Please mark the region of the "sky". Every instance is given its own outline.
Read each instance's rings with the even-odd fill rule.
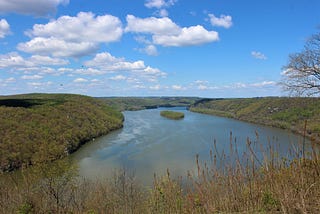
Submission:
[[[116,96],[192,96],[217,98],[230,97],[286,96],[279,83],[283,77],[283,68],[288,62],[288,55],[301,51],[307,39],[320,30],[320,0],[142,0],[0,0],[0,95],[32,93],[73,93],[99,97]]]

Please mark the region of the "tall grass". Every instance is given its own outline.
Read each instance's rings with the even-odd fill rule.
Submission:
[[[215,142],[211,151],[207,151],[211,161],[206,163],[201,161],[201,157],[195,156],[196,170],[187,172],[186,176],[173,178],[168,168],[166,176],[154,176],[154,182],[152,188],[144,187],[136,180],[134,175],[125,170],[120,170],[115,173],[113,178],[108,178],[98,181],[90,181],[78,178],[72,169],[64,163],[39,169],[32,173],[24,173],[20,181],[12,175],[0,178],[0,213],[149,213],[320,213],[320,159],[319,150],[314,144],[309,152],[303,152],[299,145],[288,151],[288,157],[280,157],[277,152],[277,148],[269,144],[264,150],[259,141],[259,134],[253,142],[249,139],[245,142],[247,150],[239,155],[237,141],[230,134],[230,155],[216,149]]]

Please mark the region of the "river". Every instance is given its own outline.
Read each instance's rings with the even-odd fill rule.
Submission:
[[[271,145],[277,148],[277,152],[282,156],[288,156],[292,145],[298,146],[303,141],[302,137],[281,129],[243,122],[232,119],[202,114],[191,112],[184,108],[178,107],[173,108],[162,108],[137,111],[127,111],[123,112],[125,119],[123,128],[90,142],[85,145],[71,156],[72,160],[76,162],[79,168],[79,175],[89,179],[101,179],[105,177],[112,176],[117,169],[125,169],[136,176],[137,180],[145,184],[151,184],[154,174],[160,175],[164,175],[168,168],[173,176],[185,176],[188,170],[196,170],[195,156],[198,154],[202,162],[206,162],[210,160],[210,150],[214,150],[220,154],[224,151],[228,158],[230,150],[230,141],[234,143],[236,142],[238,153],[248,152],[247,143],[248,138],[253,142],[259,141],[265,148]],[[165,109],[176,110],[184,113],[185,117],[181,120],[171,120],[160,116],[160,111]],[[254,143],[258,158],[262,158],[261,147]],[[214,147],[214,141],[216,141],[216,147]],[[229,138],[232,132],[232,139]]]

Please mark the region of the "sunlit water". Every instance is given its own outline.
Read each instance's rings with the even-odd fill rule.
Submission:
[[[124,127],[105,136],[88,143],[70,157],[79,165],[79,172],[81,176],[91,179],[103,179],[104,177],[114,175],[115,170],[124,168],[134,173],[138,180],[145,184],[151,184],[153,179],[154,173],[158,175],[164,175],[168,168],[174,176],[185,176],[188,170],[196,170],[195,157],[198,153],[202,162],[206,162],[210,160],[210,150],[216,151],[220,154],[224,152],[228,157],[230,149],[230,134],[232,131],[232,143],[236,142],[238,153],[248,152],[246,145],[247,137],[253,142],[260,141],[266,148],[270,145],[276,147],[281,156],[289,156],[288,152],[292,146],[302,142],[303,138],[281,129],[252,124],[226,118],[213,116],[190,112],[183,108],[169,108],[172,110],[180,111],[185,114],[185,118],[181,120],[171,120],[160,116],[160,112],[163,108],[138,111],[128,111],[123,113],[125,117]],[[256,145],[257,151],[260,151],[260,146]],[[214,149],[214,141],[216,141],[216,146]],[[256,153],[261,157],[261,152]],[[258,141],[256,134],[258,132]]]

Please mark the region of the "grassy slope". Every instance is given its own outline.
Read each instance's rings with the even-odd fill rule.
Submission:
[[[185,106],[187,107],[193,104],[197,101],[201,99],[200,98],[190,97],[108,97],[104,98],[99,98],[107,104],[121,111],[130,110],[140,110],[150,108],[155,108],[159,106],[167,107],[174,106]]]
[[[107,106],[102,102],[96,99],[84,96],[76,95],[50,94],[30,94],[28,95],[23,95],[0,97],[0,171],[6,171],[29,165],[53,160],[61,158],[74,151],[82,144],[95,137],[106,134],[112,130],[122,127],[123,117],[121,113],[114,110]]]
[[[320,98],[283,98],[269,97],[267,98],[258,98],[226,99],[206,100],[200,101],[191,107],[191,111],[229,117],[245,121],[267,125],[291,130],[298,133],[303,134],[305,122],[307,119],[307,135],[312,138],[319,140],[320,136]]]

